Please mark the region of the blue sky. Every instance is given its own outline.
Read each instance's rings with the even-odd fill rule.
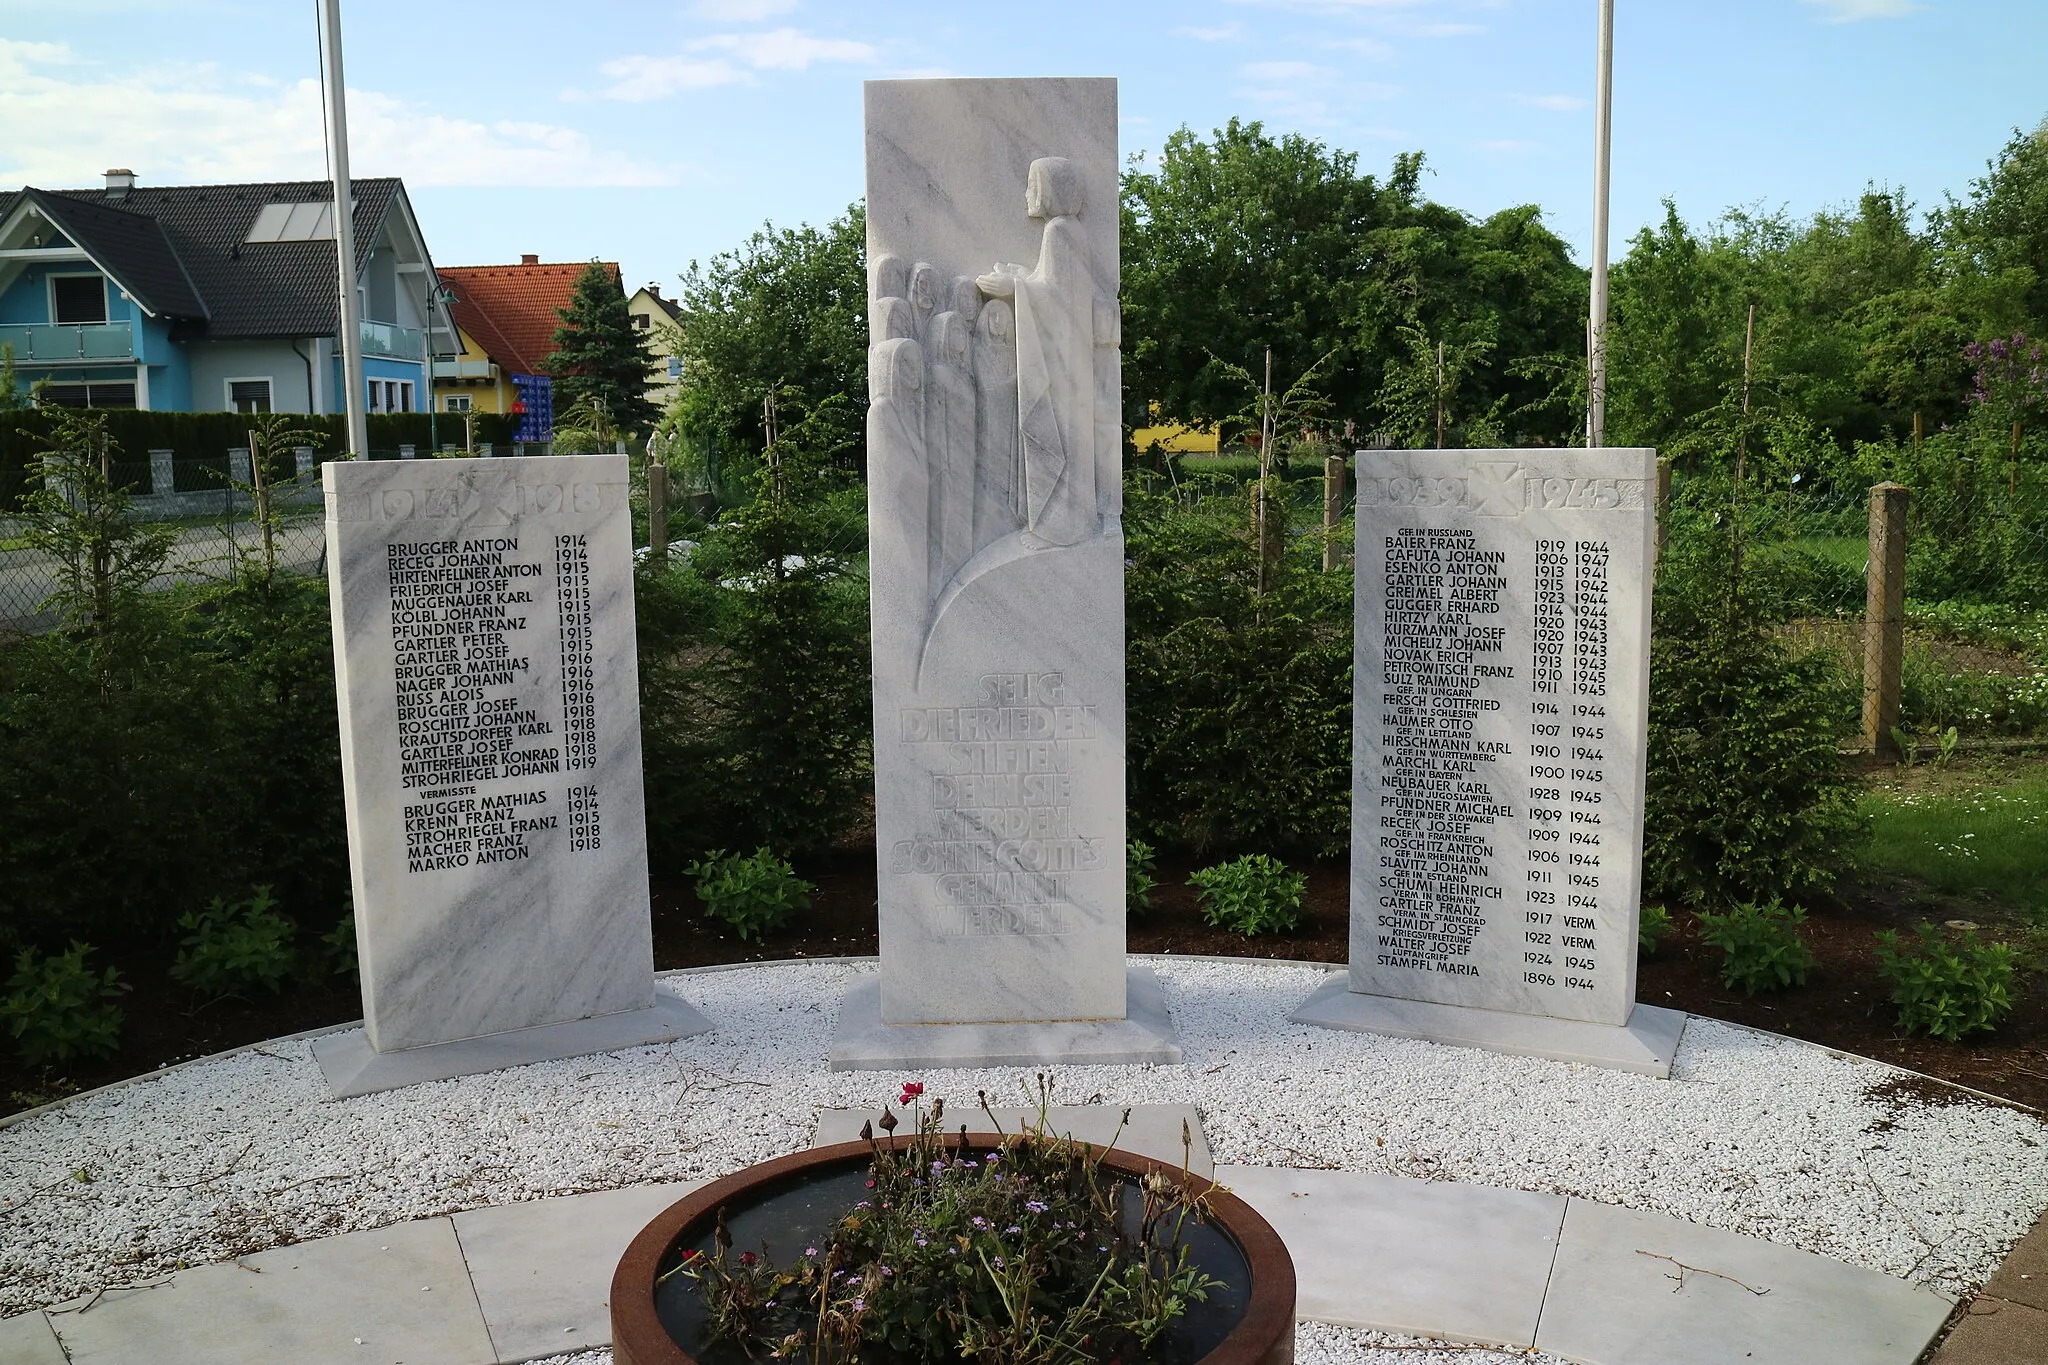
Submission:
[[[1043,0],[1036,4],[718,0],[449,3],[343,0],[355,172],[404,175],[439,264],[600,257],[622,261],[627,281],[672,283],[688,261],[731,247],[762,222],[824,221],[861,194],[860,82],[887,76],[1083,74],[1120,77],[1124,152],[1151,152],[1182,123],[1205,132],[1235,114],[1353,150],[1375,171],[1404,149],[1427,153],[1431,196],[1477,214],[1533,200],[1583,257],[1590,233],[1594,0]],[[1618,0],[1614,206],[1616,242],[1659,216],[1666,195],[1697,221],[1738,203],[1805,213],[1851,202],[1868,181],[1903,186],[1923,207],[1965,187],[2016,126],[2032,129],[2048,114],[2048,4],[2038,0]],[[121,164],[155,184],[323,175],[313,0],[0,0],[0,185],[78,186]]]

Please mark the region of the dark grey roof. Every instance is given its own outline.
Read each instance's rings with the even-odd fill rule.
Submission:
[[[148,291],[155,286],[169,299],[168,286],[157,284],[161,266],[138,295],[151,311],[198,319],[207,338],[308,337],[334,334],[338,327],[338,293],[332,240],[248,243],[244,241],[260,210],[270,203],[332,202],[332,186],[323,180],[202,186],[133,187],[116,199],[103,189],[0,192],[0,220],[8,216],[26,194],[34,194],[42,205],[58,202],[57,212],[78,222],[82,240],[61,220],[58,225],[134,294],[138,288],[115,262],[123,243],[141,261],[140,235],[131,220],[153,220],[185,277],[190,313],[173,304],[159,310]],[[357,266],[359,272],[402,189],[396,177],[353,180]],[[79,206],[66,215],[65,204]]]
[[[17,198],[28,202],[73,243],[89,252],[108,274],[151,315],[190,319],[206,319],[209,311],[158,221],[150,216],[26,187]]]

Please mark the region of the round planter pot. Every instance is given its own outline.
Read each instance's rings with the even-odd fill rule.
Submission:
[[[697,1358],[676,1344],[656,1313],[656,1280],[677,1247],[707,1235],[720,1207],[747,1208],[779,1190],[864,1163],[872,1154],[868,1142],[852,1142],[807,1150],[751,1166],[706,1186],[663,1211],[632,1240],[614,1273],[609,1301],[615,1365],[699,1365]],[[1293,1365],[1296,1282],[1291,1256],[1272,1227],[1249,1204],[1198,1176],[1188,1177],[1197,1191],[1209,1194],[1210,1226],[1223,1234],[1246,1259],[1251,1282],[1244,1314],[1220,1344],[1201,1358],[1197,1365]],[[1102,1156],[1107,1169],[1135,1178],[1158,1172],[1178,1180],[1180,1169],[1113,1148]],[[968,1146],[978,1149],[996,1147],[1001,1139],[994,1134],[969,1134]],[[907,1136],[890,1140],[892,1148],[907,1145]]]

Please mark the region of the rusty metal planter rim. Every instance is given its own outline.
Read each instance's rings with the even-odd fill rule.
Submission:
[[[770,1185],[870,1155],[870,1143],[856,1141],[809,1149],[752,1165],[694,1191],[656,1216],[631,1241],[614,1272],[609,1301],[615,1365],[698,1365],[697,1359],[676,1344],[658,1319],[654,1299],[655,1276],[669,1250],[698,1224],[714,1215],[717,1209]],[[1214,1182],[1189,1173],[1189,1185],[1210,1197],[1211,1222],[1236,1244],[1250,1267],[1251,1287],[1245,1315],[1222,1342],[1197,1365],[1291,1365],[1297,1282],[1291,1256],[1275,1231],[1250,1205]],[[1178,1179],[1181,1169],[1115,1148],[1101,1152],[1104,1166],[1123,1175],[1141,1177],[1156,1172]],[[965,1141],[971,1148],[994,1148],[1003,1138],[993,1133],[969,1133]],[[891,1149],[909,1145],[908,1135],[884,1140]],[[960,1137],[951,1134],[946,1141],[958,1146]]]

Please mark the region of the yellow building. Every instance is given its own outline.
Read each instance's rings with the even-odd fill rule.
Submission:
[[[1148,414],[1154,424],[1133,430],[1131,437],[1133,449],[1142,455],[1156,445],[1167,452],[1185,454],[1199,453],[1214,454],[1219,450],[1219,435],[1215,432],[1200,432],[1179,423],[1160,421],[1160,404],[1155,401],[1148,404]]]

